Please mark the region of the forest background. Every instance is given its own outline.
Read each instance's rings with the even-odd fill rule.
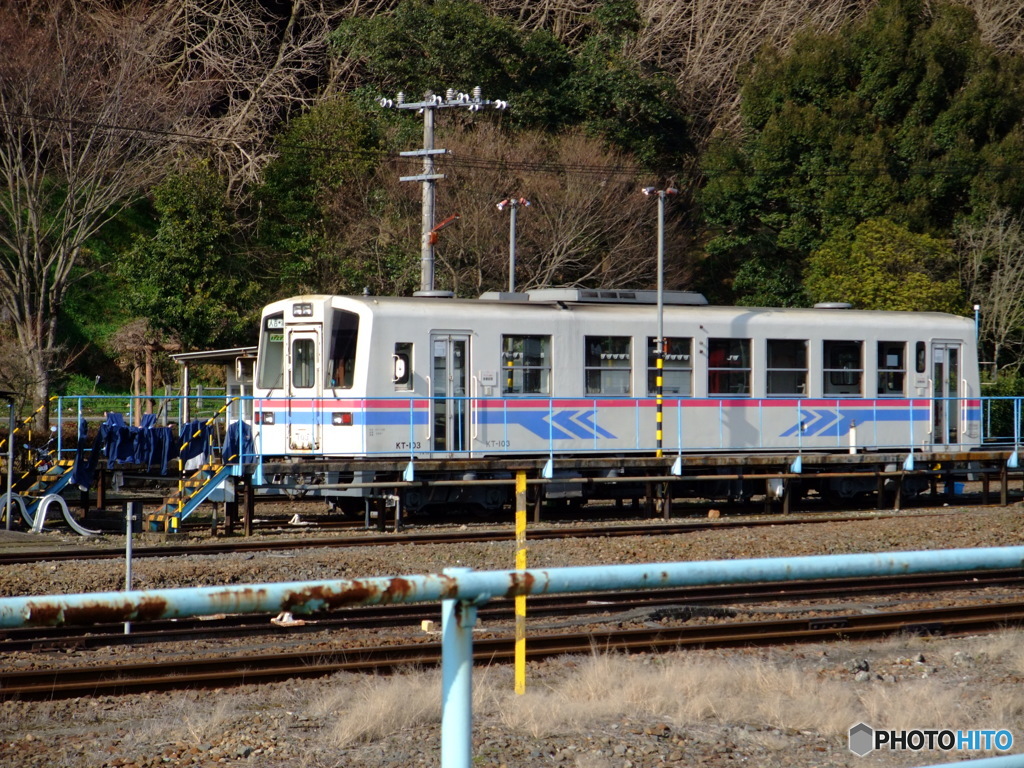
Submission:
[[[703,291],[715,303],[786,307],[841,300],[863,308],[949,311],[978,318],[983,360],[995,393],[1018,392],[1024,335],[1024,22],[1018,0],[542,0],[526,3],[497,0],[0,0],[0,337],[0,387],[35,406],[52,395],[136,391],[147,356],[167,382],[175,376],[168,352],[254,344],[262,304],[300,292],[408,295],[420,286],[420,187],[398,179],[419,172],[422,160],[398,155],[422,145],[423,119],[410,110],[384,109],[378,100],[481,88],[484,98],[508,101],[507,111],[444,110],[437,116],[436,145],[450,152],[437,158],[437,218],[461,217],[439,235],[434,287],[468,297],[507,286],[509,216],[494,205],[507,196],[532,201],[518,216],[516,288],[559,286],[646,288],[655,286],[657,207],[640,187],[677,188],[665,209],[665,288]]]

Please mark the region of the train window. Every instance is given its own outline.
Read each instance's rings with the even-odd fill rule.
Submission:
[[[413,344],[409,342],[396,342],[393,357],[393,380],[395,390],[409,391],[413,389],[413,378],[412,374],[413,358]]]
[[[258,358],[258,386],[264,389],[278,389],[283,387],[284,355],[284,330],[283,311],[266,316],[264,320]]]
[[[663,357],[662,382],[662,393],[666,394],[688,396],[692,394],[692,338],[666,338],[666,346]],[[649,336],[647,340],[648,356],[648,394],[656,394],[657,356],[656,339]]]
[[[808,342],[803,340],[769,339],[767,343],[767,388],[766,392],[768,396],[801,396],[807,394],[807,352]]]
[[[316,366],[315,344],[313,338],[302,337],[293,339],[292,346],[292,358],[291,362],[292,376],[292,386],[297,389],[306,389],[314,387],[316,380],[315,374]]]
[[[862,395],[861,383],[863,371],[862,358],[862,341],[823,341],[823,394],[828,395]]]
[[[585,341],[585,381],[587,394],[626,395],[631,394],[631,338],[620,336],[586,336]]]
[[[882,396],[903,396],[905,392],[905,356],[906,344],[902,342],[878,342],[878,353],[877,366],[878,380],[877,395]]]
[[[551,337],[537,335],[525,336],[502,336],[502,361],[504,368],[502,390],[503,394],[550,394],[551,364]]]
[[[738,338],[713,338],[708,340],[708,395],[749,395],[751,391],[750,339]]]
[[[328,378],[325,384],[329,387],[349,389],[353,386],[357,336],[359,319],[356,314],[335,309],[333,313],[331,336],[331,353],[326,373]]]
[[[916,359],[915,368],[917,373],[924,373],[926,369],[926,344],[922,341],[917,341],[915,348],[915,355]]]

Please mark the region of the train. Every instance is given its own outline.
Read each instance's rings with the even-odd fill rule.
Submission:
[[[436,459],[447,460],[532,456],[548,458],[719,453],[969,450],[983,441],[976,327],[971,319],[942,313],[855,310],[839,302],[807,308],[714,307],[699,293],[675,291],[546,288],[517,293],[489,292],[477,298],[302,295],[273,302],[263,309],[252,392],[254,444],[263,457]]]

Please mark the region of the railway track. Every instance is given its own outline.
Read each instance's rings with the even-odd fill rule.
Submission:
[[[419,544],[449,544],[506,541],[513,535],[511,528],[497,529],[489,527],[467,530],[414,533],[311,537],[291,539],[245,539],[225,543],[133,547],[133,558],[139,559],[157,557],[199,556],[322,548],[341,548]],[[710,530],[832,523],[882,519],[897,517],[904,519],[929,517],[948,513],[930,511],[916,514],[900,513],[845,515],[826,515],[746,518],[742,519],[686,520],[667,522],[561,527],[530,527],[526,537],[533,540],[603,538],[637,536],[668,536]],[[123,548],[105,547],[75,547],[0,552],[0,566],[42,562],[85,560],[123,559],[125,555]]]
[[[1024,572],[1017,570],[998,570],[965,574],[928,574],[911,576],[837,579],[818,583],[769,582],[757,584],[665,589],[628,595],[618,592],[583,595],[541,595],[528,598],[530,618],[679,608],[681,613],[696,607],[762,603],[774,601],[798,602],[823,598],[848,597],[924,591],[981,589],[989,587],[1018,587],[1024,583]],[[123,624],[96,625],[85,632],[75,627],[38,627],[0,629],[0,650],[6,653],[91,648],[152,643],[172,643],[187,640],[258,636],[281,637],[333,630],[373,629],[409,625],[436,619],[439,611],[434,604],[404,604],[357,607],[310,617],[306,624],[288,627],[274,624],[270,614],[235,615],[202,619],[159,620],[135,625],[126,635]],[[507,599],[495,599],[477,610],[481,621],[497,622],[513,620],[513,603]]]
[[[218,688],[332,674],[341,671],[386,671],[405,666],[436,666],[441,660],[441,643],[427,642],[364,648],[319,647],[298,652],[276,653],[261,652],[240,657],[236,652],[225,656],[151,662],[7,671],[0,674],[0,698],[51,699],[189,688]],[[664,651],[690,647],[706,648],[868,638],[903,632],[946,634],[987,631],[1024,623],[1024,602],[1009,602],[978,606],[749,622],[731,622],[693,626],[648,628],[532,635],[527,640],[526,655],[531,661],[566,654],[592,654],[595,650],[626,652]],[[508,663],[514,659],[514,637],[478,637],[474,642],[474,660],[479,664]]]

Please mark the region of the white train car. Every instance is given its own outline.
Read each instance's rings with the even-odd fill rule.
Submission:
[[[543,289],[521,294],[486,294],[477,300],[309,295],[277,301],[263,309],[254,392],[255,448],[263,456],[458,458],[511,455],[616,455],[656,449],[656,294],[652,291]],[[941,313],[860,311],[833,304],[806,310],[709,306],[698,294],[667,292],[663,297],[664,356],[662,449],[666,452],[760,452],[806,450],[968,449],[981,441],[980,395],[974,322]]]

